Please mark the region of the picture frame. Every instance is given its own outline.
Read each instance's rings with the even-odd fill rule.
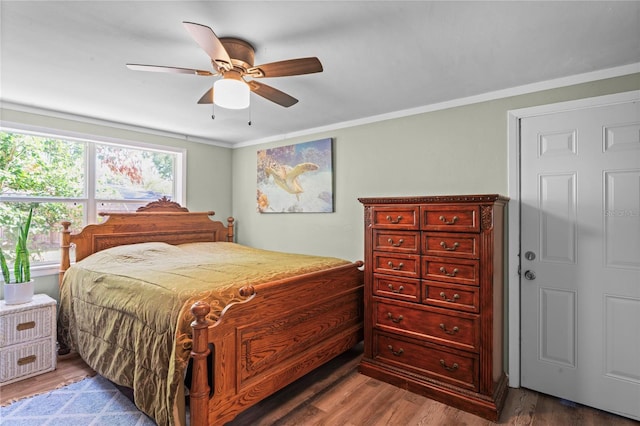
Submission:
[[[334,211],[333,172],[333,138],[326,138],[302,143],[261,150],[257,151],[257,212],[262,213],[329,213]]]

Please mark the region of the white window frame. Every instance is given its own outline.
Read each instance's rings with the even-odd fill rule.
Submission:
[[[86,143],[85,157],[86,176],[84,197],[78,198],[40,197],[14,197],[0,196],[0,201],[41,202],[66,202],[71,201],[85,204],[83,220],[83,226],[96,222],[97,212],[96,206],[100,202],[111,202],[120,200],[104,200],[95,198],[95,144],[107,144],[127,148],[156,150],[177,155],[174,184],[174,195],[172,200],[186,206],[186,172],[187,150],[182,148],[103,136],[58,129],[27,125],[20,123],[11,123],[4,121],[0,126],[0,131],[35,135],[36,136],[75,141]],[[52,264],[45,265],[32,265],[31,277],[37,277],[58,274],[60,265]]]

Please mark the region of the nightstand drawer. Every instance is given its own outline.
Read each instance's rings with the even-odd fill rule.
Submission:
[[[474,391],[478,391],[479,371],[479,363],[478,356],[459,351],[445,349],[441,347],[429,346],[393,336],[374,332],[374,358],[390,365],[395,365],[403,369],[441,381],[459,386]]]
[[[372,224],[373,228],[402,229],[410,230],[408,229],[419,230],[419,207],[411,205],[409,206],[379,207],[374,207],[372,210]]]
[[[23,343],[0,349],[0,384],[6,384],[39,374],[54,370],[56,358],[55,347],[52,343],[50,338],[45,338],[33,342]]]
[[[0,384],[4,385],[53,370],[56,366],[56,301],[45,294],[35,294],[30,302],[19,304],[7,305],[5,300],[0,300]]]
[[[459,349],[477,352],[479,347],[479,315],[411,304],[406,302],[387,300],[375,298],[373,303],[374,323],[377,328],[390,332],[404,334],[408,336],[454,347]]]
[[[387,251],[402,253],[417,254],[420,250],[420,233],[416,232],[406,231],[407,232],[399,231],[375,230],[373,232],[373,245],[374,250]]]
[[[55,304],[48,306],[44,306],[22,311],[18,311],[13,314],[0,316],[0,347],[5,347],[11,345],[35,340],[41,338],[51,336],[53,332],[55,317]]]

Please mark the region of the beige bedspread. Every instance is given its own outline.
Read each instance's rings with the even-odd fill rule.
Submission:
[[[174,425],[173,408],[179,388],[182,384],[191,346],[191,305],[197,300],[207,301],[212,307],[210,319],[215,321],[225,306],[231,302],[241,300],[238,291],[243,285],[262,283],[349,263],[342,259],[282,253],[251,248],[233,243],[217,242],[213,243],[194,243],[177,246],[161,243],[147,243],[115,247],[94,254],[77,263],[66,271],[61,289],[59,318],[60,338],[100,374],[118,384],[133,388],[136,405],[162,425]]]

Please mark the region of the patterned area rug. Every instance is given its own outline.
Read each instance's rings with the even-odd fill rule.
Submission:
[[[15,426],[42,426],[46,425],[55,426],[101,426],[105,425],[114,426],[150,426],[155,425],[154,421],[138,410],[132,402],[107,380],[97,375],[47,393],[20,400],[4,407],[0,407],[0,423]]]

